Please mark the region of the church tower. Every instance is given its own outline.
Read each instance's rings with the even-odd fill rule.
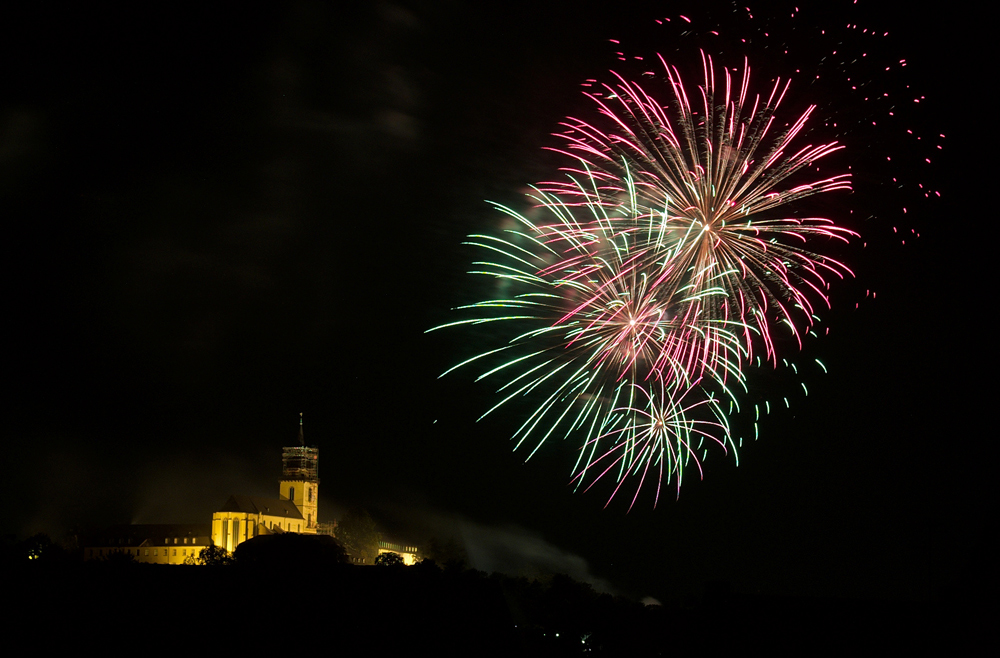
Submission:
[[[305,447],[304,440],[302,415],[300,412],[299,446],[284,447],[282,457],[283,464],[279,490],[279,499],[291,501],[299,510],[305,522],[303,533],[316,533],[318,520],[318,487],[320,481],[318,475],[318,447]]]

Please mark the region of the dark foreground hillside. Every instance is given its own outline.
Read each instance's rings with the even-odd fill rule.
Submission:
[[[192,655],[270,650],[324,652],[330,655],[431,656],[457,655],[560,656],[591,655],[624,656],[720,655],[751,649],[786,655],[843,655],[848,653],[965,646],[984,612],[964,600],[924,604],[819,600],[750,599],[729,594],[724,587],[711,589],[705,599],[672,606],[651,606],[595,593],[589,586],[559,575],[544,583],[466,570],[442,570],[430,564],[411,567],[372,567],[337,565],[319,567],[171,566],[102,563],[33,564],[3,570],[4,590],[15,607],[6,620],[14,631],[32,638],[33,648],[44,651],[96,649],[116,655],[153,650]]]

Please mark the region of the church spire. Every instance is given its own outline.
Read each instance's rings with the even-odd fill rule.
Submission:
[[[317,532],[318,514],[318,486],[320,481],[318,475],[318,447],[306,447],[304,442],[303,413],[299,413],[299,446],[287,446],[282,448],[282,475],[279,487],[279,498],[291,501],[300,511],[305,522],[300,532],[313,533]]]

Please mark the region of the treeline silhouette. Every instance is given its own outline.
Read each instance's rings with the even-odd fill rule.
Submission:
[[[205,566],[139,564],[123,555],[83,563],[78,552],[38,537],[20,542],[6,541],[3,548],[5,593],[14,604],[13,628],[33,639],[35,650],[98,647],[141,650],[164,643],[183,652],[273,650],[411,656],[647,656],[724,655],[753,648],[779,654],[840,655],[848,652],[948,646],[962,639],[954,629],[964,616],[934,604],[736,596],[726,583],[710,584],[701,598],[667,606],[645,605],[627,598],[596,592],[591,586],[564,575],[533,579],[476,571],[453,559],[443,567],[429,559],[409,567],[390,559],[372,567],[350,564],[342,547],[330,537],[285,534],[248,540],[231,555]]]

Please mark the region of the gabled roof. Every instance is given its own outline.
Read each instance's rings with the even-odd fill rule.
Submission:
[[[197,523],[193,524],[124,524],[114,525],[90,534],[82,539],[83,546],[156,546],[174,543],[178,538],[185,543],[188,538],[193,539],[192,543],[208,545],[211,535],[211,523]]]
[[[305,520],[298,508],[289,500],[273,499],[242,495],[232,495],[218,512],[236,512],[252,514],[256,514],[293,519]]]

